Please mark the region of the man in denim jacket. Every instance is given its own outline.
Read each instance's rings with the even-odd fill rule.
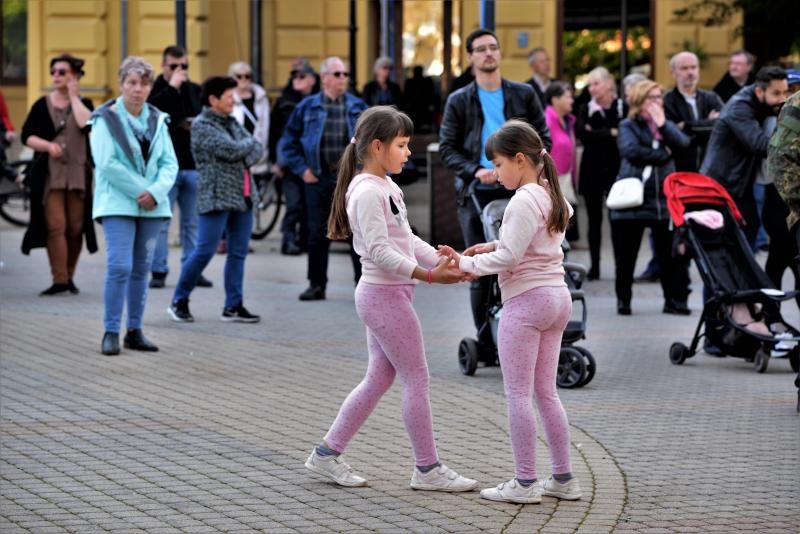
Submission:
[[[325,296],[330,241],[327,237],[327,223],[337,178],[338,161],[354,133],[358,116],[367,106],[362,100],[346,92],[349,74],[343,61],[337,57],[329,57],[322,62],[320,71],[323,90],[302,100],[291,115],[278,145],[278,165],[289,168],[292,173],[302,178],[305,190],[307,213],[308,241],[308,273],[309,287],[299,296],[300,300],[324,300]],[[350,245],[350,250],[356,283],[360,277],[361,271],[360,260]]]

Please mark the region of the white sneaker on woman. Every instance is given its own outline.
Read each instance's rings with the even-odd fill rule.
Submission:
[[[561,483],[551,477],[550,478],[541,482],[541,493],[544,495],[550,496],[566,500],[579,500],[582,496],[582,492],[576,478],[573,478],[566,482]]]
[[[511,480],[504,482],[493,488],[484,489],[480,492],[481,497],[489,500],[525,504],[535,504],[541,502],[541,487],[535,482],[526,487],[519,483],[516,478],[512,478]]]
[[[323,456],[318,454],[315,448],[305,463],[305,467],[313,472],[329,478],[340,485],[348,487],[358,487],[367,485],[366,479],[354,474],[352,468],[337,455]]]
[[[479,484],[476,480],[465,478],[443,464],[425,473],[415,467],[412,474],[410,485],[411,489],[420,490],[455,492],[464,492],[473,490]]]

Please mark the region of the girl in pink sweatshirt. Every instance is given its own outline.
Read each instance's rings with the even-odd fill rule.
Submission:
[[[516,465],[516,476],[509,481],[481,492],[481,496],[490,500],[520,503],[539,503],[542,494],[570,500],[580,499],[581,493],[577,480],[572,477],[569,452],[570,440],[567,418],[556,390],[556,375],[562,335],[570,316],[572,303],[564,278],[562,243],[572,209],[562,194],[553,160],[544,148],[539,136],[529,124],[518,120],[510,120],[488,138],[485,148],[486,155],[493,163],[500,183],[516,192],[507,206],[502,222],[499,241],[474,245],[460,255],[448,247],[440,247],[440,252],[455,260],[463,272],[479,276],[498,274],[503,307],[498,334],[498,349],[508,407],[509,428]],[[532,400],[535,396],[549,445],[553,476],[538,485],[535,464],[536,428]]]
[[[355,135],[341,158],[329,224],[329,238],[344,239],[352,233],[354,250],[361,256],[362,275],[355,292],[356,311],[366,326],[369,358],[366,376],[347,397],[322,443],[314,449],[305,464],[309,470],[327,477],[344,486],[365,486],[367,482],[339,457],[398,375],[403,387],[403,418],[416,460],[410,483],[412,489],[458,492],[473,490],[477,485],[477,481],[463,477],[439,462],[433,433],[428,384],[429,378],[420,324],[412,304],[413,291],[417,281],[452,283],[463,280],[465,276],[449,259],[440,257],[435,249],[414,235],[407,220],[402,190],[389,178],[388,173],[399,173],[411,152],[408,148],[413,125],[409,117],[392,107],[376,106],[364,111],[356,124]]]

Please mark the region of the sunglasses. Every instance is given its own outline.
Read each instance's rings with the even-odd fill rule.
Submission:
[[[247,80],[251,79],[252,75],[248,73],[244,74],[235,74],[235,78],[238,79],[243,80]]]
[[[344,71],[335,71],[337,72],[332,72],[328,73],[328,74],[338,78],[344,77],[345,78],[349,77],[349,73]]]
[[[180,68],[187,71],[189,66],[188,63],[175,63],[173,64],[169,64],[168,67],[172,70],[176,70]]]
[[[55,68],[50,70],[51,77],[52,76],[56,76],[56,75],[60,76],[64,76],[71,71],[64,69],[55,69]]]
[[[308,75],[305,73],[301,72],[297,72],[292,74],[292,79],[304,80]]]

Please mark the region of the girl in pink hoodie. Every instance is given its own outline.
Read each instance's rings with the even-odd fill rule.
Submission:
[[[556,376],[562,335],[570,316],[572,303],[564,278],[562,243],[572,209],[560,190],[557,172],[552,158],[545,149],[539,136],[529,124],[518,120],[510,120],[488,138],[485,148],[486,156],[492,161],[500,183],[509,189],[516,190],[505,211],[498,241],[474,245],[460,255],[448,247],[440,247],[440,252],[455,260],[463,272],[480,276],[498,274],[503,307],[498,334],[498,349],[508,406],[509,428],[516,466],[516,476],[509,481],[480,492],[485,499],[518,503],[539,503],[542,494],[570,500],[580,499],[581,493],[577,480],[572,478],[569,452],[570,440],[567,417],[556,391]],[[532,401],[535,396],[550,450],[553,476],[537,485],[535,463],[536,427]]]
[[[412,489],[458,492],[473,490],[477,485],[477,481],[463,477],[439,462],[434,439],[429,399],[428,372],[420,324],[412,304],[413,290],[418,281],[445,283],[458,282],[466,278],[449,259],[440,257],[435,249],[414,235],[407,220],[402,191],[387,174],[399,173],[411,152],[408,148],[413,125],[408,116],[389,106],[375,106],[363,112],[356,125],[355,134],[341,158],[329,224],[329,238],[342,240],[352,234],[354,248],[361,258],[362,275],[355,292],[356,311],[366,326],[369,360],[365,379],[347,396],[323,442],[313,450],[305,464],[309,470],[327,477],[344,486],[365,486],[367,482],[339,457],[349,442],[369,416],[397,375],[403,388],[403,417],[416,460],[410,483]]]

